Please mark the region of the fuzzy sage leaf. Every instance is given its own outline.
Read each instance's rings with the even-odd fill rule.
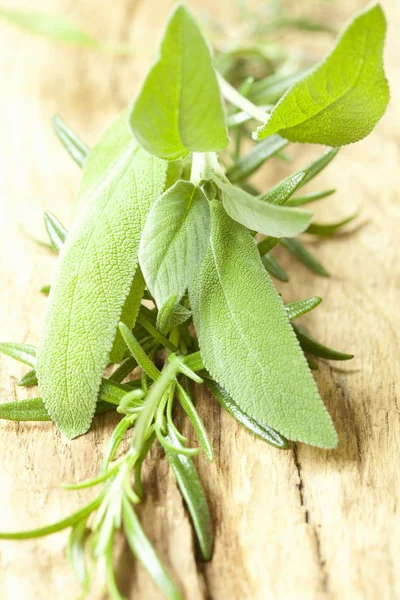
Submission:
[[[130,113],[130,124],[137,140],[147,151],[167,160],[175,160],[183,157],[192,152],[221,151],[227,147],[228,141],[218,83],[212,62],[210,51],[196,23],[187,8],[178,2],[171,15],[161,45],[157,60],[147,76]]]
[[[123,148],[100,177],[96,171],[92,176],[92,185],[87,187],[80,204],[77,215],[60,254],[60,263],[51,291],[42,338],[38,349],[37,372],[42,396],[48,412],[64,434],[70,438],[84,433],[89,427],[93,416],[102,373],[109,357],[123,308],[131,287],[136,268],[140,237],[149,208],[163,190],[167,164],[143,151],[132,138],[128,139],[122,135],[124,141]],[[109,156],[108,138],[106,138],[105,155]],[[101,141],[95,153],[102,156]],[[115,126],[119,132],[121,125],[118,120]],[[117,263],[118,269],[109,267]],[[91,170],[90,160],[86,163]]]
[[[385,112],[389,97],[389,88],[384,74],[382,54],[386,30],[385,18],[380,4],[375,4],[362,12],[351,21],[340,36],[334,50],[306,76],[292,86],[275,107],[265,125],[258,129],[257,134],[258,139],[262,139],[270,135],[278,133],[290,141],[340,146],[358,141],[368,135]]]
[[[194,322],[205,367],[213,378],[222,385],[237,404],[250,416],[272,427],[289,439],[329,448],[336,446],[337,438],[333,424],[324,406],[289,322],[282,302],[263,267],[254,241],[250,233],[227,216],[220,202],[214,200],[211,204],[212,210],[212,228],[211,243],[200,273],[189,290]]]
[[[175,304],[178,304],[187,288],[192,282],[200,267],[208,245],[210,232],[210,217],[209,204],[201,189],[189,182],[179,180],[175,185],[164,193],[154,204],[148,216],[142,235],[139,252],[139,262],[149,290],[154,298],[163,318],[159,325],[163,329],[173,311]],[[175,300],[170,303],[169,310],[161,312],[164,305],[172,296]]]

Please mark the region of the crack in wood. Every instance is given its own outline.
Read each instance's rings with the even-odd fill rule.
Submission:
[[[323,592],[328,593],[329,591],[329,574],[326,565],[326,561],[322,553],[320,533],[319,534],[318,526],[313,522],[310,511],[307,507],[305,492],[305,483],[303,477],[301,463],[299,459],[296,443],[293,446],[293,458],[299,482],[297,486],[299,494],[300,506],[302,507],[304,515],[304,523],[311,528],[315,543],[315,552],[321,576],[321,587]]]

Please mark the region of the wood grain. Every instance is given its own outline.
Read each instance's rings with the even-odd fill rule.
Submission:
[[[331,167],[320,176],[313,189],[337,186],[338,194],[317,206],[318,219],[327,221],[362,207],[366,225],[352,235],[309,245],[331,271],[330,280],[314,277],[282,252],[282,260],[291,275],[291,283],[279,287],[287,301],[317,294],[325,299],[321,307],[305,321],[316,337],[337,348],[356,352],[355,360],[342,366],[323,363],[316,379],[339,431],[340,443],[336,452],[326,452],[300,445],[286,452],[272,449],[242,430],[206,393],[201,396],[198,408],[209,428],[217,458],[212,466],[200,457],[198,464],[211,506],[216,536],[214,559],[206,565],[197,559],[188,516],[160,451],[154,448],[146,472],[147,497],[139,512],[145,528],[182,588],[185,599],[244,600],[393,600],[400,597],[399,443],[399,341],[398,326],[400,198],[398,176],[400,138],[400,89],[398,53],[399,4],[393,0],[384,3],[390,23],[386,62],[393,98],[387,114],[367,141],[343,149]],[[92,2],[65,0],[31,0],[30,8],[62,11],[92,33],[105,39],[132,42],[138,52],[134,60],[101,55],[33,39],[2,24],[0,119],[0,265],[2,300],[0,307],[1,340],[37,343],[46,300],[37,290],[49,281],[54,258],[33,244],[20,230],[21,224],[34,236],[43,236],[42,210],[52,210],[68,225],[80,174],[61,149],[49,127],[50,116],[58,112],[91,144],[112,117],[122,110],[132,97],[147,66],[171,3],[166,0],[128,0]],[[97,472],[114,417],[100,417],[89,434],[70,443],[65,441],[51,424],[1,424],[0,471],[0,529],[29,528],[56,519],[83,504],[85,493],[60,491],[60,482],[86,478]],[[36,541],[0,543],[0,597],[7,600],[75,598],[79,590],[64,555],[65,534]],[[161,597],[145,571],[133,562],[122,541],[119,574],[127,598],[155,600]],[[338,26],[365,2],[340,0],[334,3],[303,2],[301,8]],[[227,14],[226,27],[234,33],[239,21],[232,2],[192,0],[189,4],[200,14],[211,13],[217,20]],[[1,401],[26,395],[15,383],[25,369],[1,357]],[[289,36],[288,43],[298,42],[318,56],[320,48],[329,47],[329,38]],[[282,174],[276,162],[258,179],[261,184]],[[305,165],[309,150],[297,153],[295,166]]]

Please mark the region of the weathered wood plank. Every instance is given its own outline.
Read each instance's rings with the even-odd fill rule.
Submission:
[[[321,221],[344,215],[361,206],[368,223],[351,237],[339,236],[334,240],[310,244],[333,275],[328,281],[312,276],[282,251],[282,259],[291,275],[291,283],[279,287],[287,301],[316,294],[324,297],[322,306],[305,320],[317,338],[336,347],[356,352],[356,360],[341,367],[324,363],[316,377],[340,433],[339,450],[329,453],[301,446],[285,452],[271,449],[239,428],[205,393],[198,407],[209,428],[217,455],[213,466],[199,458],[199,467],[210,502],[216,531],[214,559],[207,565],[195,561],[189,520],[161,453],[156,448],[146,472],[148,495],[140,512],[145,528],[190,600],[204,599],[365,600],[391,600],[400,597],[400,521],[398,511],[399,489],[399,380],[397,312],[400,277],[398,266],[398,234],[400,223],[398,173],[400,129],[400,89],[397,30],[400,23],[400,9],[394,0],[384,2],[391,25],[386,63],[394,97],[387,115],[368,140],[342,150],[328,171],[323,173],[311,189],[337,186],[339,192],[316,207]],[[1,340],[37,343],[46,300],[36,291],[48,281],[55,260],[44,250],[36,247],[18,230],[21,223],[35,236],[43,235],[42,211],[49,208],[68,224],[80,173],[64,154],[49,127],[51,114],[58,112],[91,144],[105,126],[130,100],[149,61],[171,3],[167,0],[80,2],[34,0],[34,9],[59,9],[92,32],[108,40],[132,41],[138,52],[135,59],[118,59],[36,40],[0,24],[2,40],[0,114],[0,267],[2,290],[0,309]],[[0,471],[0,529],[28,528],[55,519],[83,503],[86,494],[60,491],[59,483],[95,475],[114,418],[104,415],[88,435],[68,444],[50,424],[1,424]],[[0,543],[0,596],[4,598],[70,598],[79,592],[64,555],[64,534],[26,543]],[[130,598],[156,599],[160,596],[145,572],[125,552],[119,568],[125,594]],[[363,1],[341,2],[332,4],[305,2],[296,11],[308,8],[315,17],[323,15],[339,26]],[[2,357],[0,385],[2,402],[24,394],[15,384],[25,369]],[[214,18],[221,18],[234,3],[193,0],[190,4],[201,14],[211,7]],[[312,37],[302,44],[316,54],[329,45],[329,39]],[[278,176],[276,162],[259,181]],[[296,167],[306,163],[308,152],[297,152]],[[229,28],[238,27],[235,13],[226,21]]]

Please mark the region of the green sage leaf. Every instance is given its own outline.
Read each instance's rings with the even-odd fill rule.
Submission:
[[[211,243],[200,273],[189,290],[194,322],[205,367],[210,374],[228,393],[241,409],[251,417],[274,428],[289,439],[329,448],[337,446],[337,437],[333,424],[323,404],[302,352],[295,337],[282,302],[262,264],[254,239],[247,230],[230,219],[219,202],[213,201],[212,206],[212,228]]]
[[[64,434],[70,438],[85,433],[89,427],[93,416],[103,370],[107,363],[125,302],[128,296],[136,270],[139,242],[143,226],[151,205],[164,189],[167,164],[143,151],[132,138],[127,139],[122,128],[122,121],[118,120],[114,125],[117,134],[123,138],[119,155],[110,150],[110,131],[106,135],[103,157],[101,141],[96,150],[97,162],[87,161],[88,176],[84,182],[84,188],[92,181],[82,198],[77,215],[60,254],[60,261],[50,295],[44,328],[38,350],[37,371],[41,393],[49,413]],[[111,157],[113,159],[100,177],[95,165]]]
[[[231,218],[252,230],[276,237],[290,237],[295,236],[306,230],[309,225],[313,215],[310,211],[305,211],[294,208],[288,208],[275,205],[267,201],[257,198],[238,188],[219,182],[217,183],[223,192],[223,204],[226,211]],[[299,185],[297,178],[294,179],[293,188],[296,189]]]
[[[147,151],[167,160],[175,160],[183,157],[192,152],[222,151],[228,146],[228,140],[219,88],[209,49],[193,17],[183,4],[178,3],[171,15],[166,28],[157,60],[147,76],[130,113],[130,124],[137,140]]]
[[[160,310],[171,297],[175,298],[169,314],[163,313],[163,324],[159,320],[160,330],[167,321],[174,307],[181,299],[187,288],[191,284],[201,265],[208,245],[210,232],[210,218],[209,203],[201,189],[186,181],[178,181],[175,185],[164,193],[155,203],[149,213],[142,235],[139,251],[139,262],[148,288]]]
[[[340,146],[358,141],[368,135],[385,112],[389,98],[389,90],[383,68],[383,50],[386,28],[384,13],[380,5],[376,3],[359,14],[349,23],[340,36],[333,51],[308,74],[289,89],[273,110],[267,123],[257,130],[258,140],[277,133],[291,141],[323,144],[334,146]]]

